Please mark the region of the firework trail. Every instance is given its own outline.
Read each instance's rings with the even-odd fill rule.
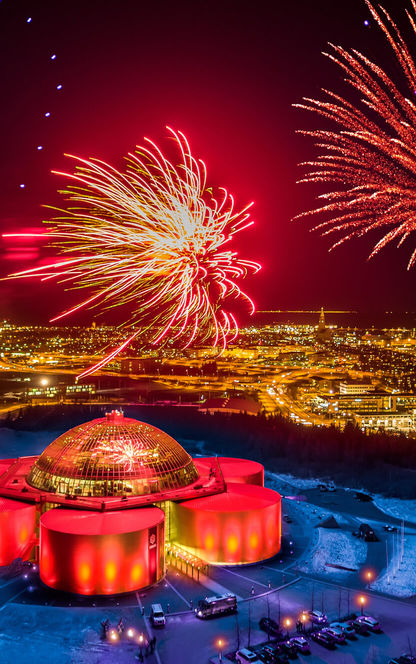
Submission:
[[[300,182],[332,183],[333,190],[318,197],[322,203],[314,209],[296,216],[323,214],[327,219],[315,226],[324,235],[335,233],[337,237],[332,248],[351,238],[363,235],[374,229],[383,230],[383,237],[374,245],[370,258],[391,241],[397,240],[399,246],[416,227],[416,64],[397,26],[381,6],[376,10],[369,0],[365,1],[374,19],[383,32],[393,52],[402,74],[399,86],[392,81],[382,68],[355,49],[348,50],[330,43],[331,52],[323,53],[342,69],[345,82],[353,88],[353,97],[360,100],[356,103],[325,89],[326,98],[322,101],[306,98],[297,107],[312,111],[335,123],[336,127],[333,131],[318,130],[298,132],[312,137],[322,152],[315,160],[300,164],[308,170]],[[412,32],[416,37],[416,0],[411,0],[411,11],[406,12]],[[408,268],[416,263],[416,248],[411,255]]]
[[[144,328],[152,331],[152,343],[157,344],[170,339],[182,339],[184,348],[195,342],[224,347],[237,336],[238,326],[235,316],[225,304],[229,298],[245,298],[254,313],[254,302],[239,288],[238,281],[250,271],[257,272],[261,265],[238,258],[237,252],[228,248],[235,234],[251,225],[249,209],[253,203],[235,212],[233,196],[221,187],[216,199],[206,184],[206,169],[204,163],[192,156],[188,142],[183,134],[169,128],[180,157],[178,165],[174,166],[154,143],[146,138],[149,147],[139,147],[127,157],[127,164],[124,174],[98,159],[87,160],[67,155],[78,161],[74,174],[59,173],[73,182],[66,190],[59,192],[67,196],[68,206],[62,210],[53,208],[60,214],[48,222],[47,238],[50,246],[58,250],[62,258],[50,264],[11,274],[9,278],[39,277],[43,280],[55,279],[74,288],[89,288],[88,296],[76,305],[53,318],[52,323],[82,308],[97,308],[101,311],[115,307],[124,307],[130,311],[126,326],[140,326],[117,348],[78,377],[88,376],[115,358]]]

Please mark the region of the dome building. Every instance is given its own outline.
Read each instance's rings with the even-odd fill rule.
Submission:
[[[17,556],[39,560],[40,577],[45,584],[53,588],[83,595],[114,594],[138,590],[157,583],[165,574],[165,549],[174,546],[186,555],[198,556],[206,564],[239,564],[258,562],[276,554],[280,548],[281,518],[281,499],[279,493],[263,487],[263,466],[246,460],[212,457],[193,459],[177,441],[156,427],[124,416],[119,410],[77,426],[62,434],[48,446],[40,456],[0,461],[0,540],[2,544],[0,565],[10,564]]]
[[[33,465],[28,477],[28,484],[40,490],[68,495],[92,496],[96,497],[149,494],[183,487],[192,483],[199,477],[191,457],[171,436],[155,427],[124,416],[121,412],[115,411],[101,418],[77,426],[61,435],[48,446]]]

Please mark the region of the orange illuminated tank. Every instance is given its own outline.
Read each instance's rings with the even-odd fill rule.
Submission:
[[[155,583],[161,579],[164,573],[164,512],[156,507],[131,509],[124,512],[107,512],[101,513],[54,508],[42,515],[40,525],[40,557],[39,566],[41,579],[48,585],[61,590],[85,595],[129,592]]]
[[[125,416],[119,410],[74,427],[54,440],[39,457],[26,457],[0,462],[0,564],[8,564],[17,556],[24,557],[35,550],[43,582],[54,588],[80,594],[113,594],[138,590],[158,582],[165,573],[165,545],[179,547],[185,557],[193,552],[205,564],[239,564],[260,561],[275,555],[280,549],[281,514],[279,493],[263,487],[263,467],[256,462],[218,457],[193,459],[177,441],[156,427]],[[40,517],[40,534],[35,531],[36,511]]]
[[[278,493],[270,489],[253,485],[228,483],[226,492],[179,503],[175,503],[172,515],[176,530],[175,538],[178,544],[191,553],[213,564],[236,564],[257,562],[271,557],[279,551],[281,534],[281,498]]]

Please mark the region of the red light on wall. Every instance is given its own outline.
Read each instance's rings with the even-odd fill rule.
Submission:
[[[281,517],[281,496],[274,491],[257,486],[231,483],[227,485],[226,493],[173,504],[172,520],[175,524],[177,543],[201,558],[215,564],[234,564],[260,561],[272,557],[280,550]]]
[[[164,575],[164,513],[159,508],[147,508],[104,513],[74,511],[58,508],[45,513],[41,518],[40,559],[40,575],[45,584],[58,589],[85,595],[130,592],[155,583]]]
[[[31,544],[34,538],[36,511],[36,506],[0,497],[0,566],[9,565],[15,558],[20,557],[26,560],[30,554]]]

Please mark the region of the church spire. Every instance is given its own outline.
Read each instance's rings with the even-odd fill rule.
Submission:
[[[321,309],[318,326],[318,332],[322,332],[325,331],[325,315],[323,307],[321,307]]]

